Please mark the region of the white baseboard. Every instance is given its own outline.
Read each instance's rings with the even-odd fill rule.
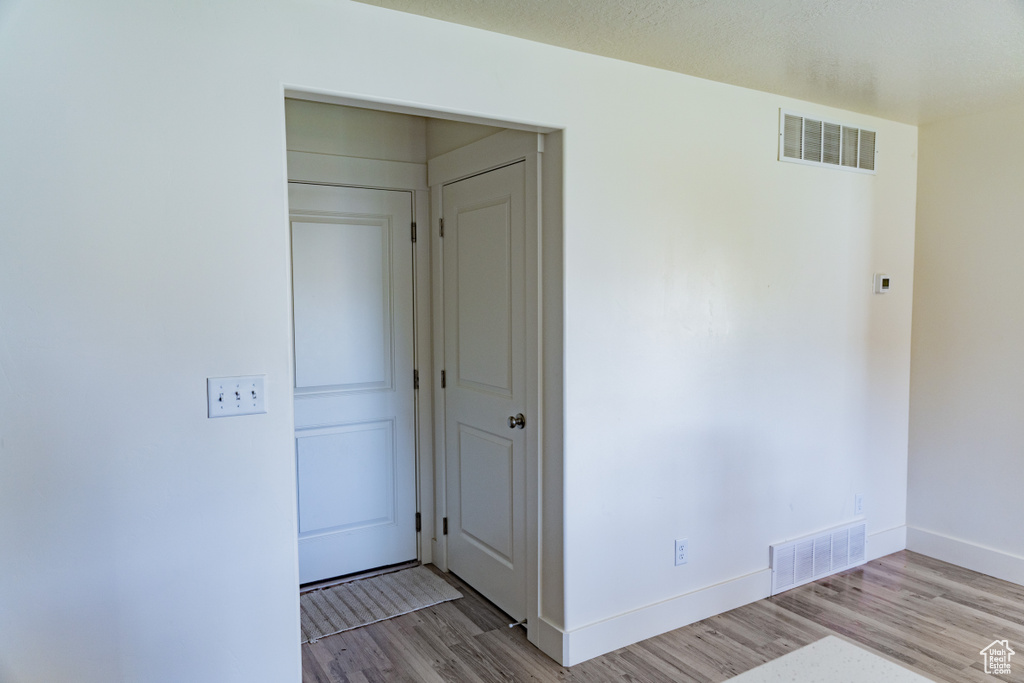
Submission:
[[[565,666],[571,666],[622,647],[675,629],[733,609],[768,596],[770,591],[770,570],[766,569],[706,588],[695,591],[573,630],[565,634]]]
[[[528,639],[543,652],[558,663],[564,665],[567,660],[567,650],[568,638],[564,631],[551,623],[541,616],[537,620],[536,626],[528,623]]]
[[[1024,558],[1016,555],[916,527],[908,527],[907,548],[912,551],[1020,585],[1024,585]]]
[[[771,569],[762,570],[642,608],[622,614],[567,632],[543,622],[536,643],[543,652],[565,666],[571,666],[631,644],[697,622],[770,596]],[[868,535],[867,556],[868,561],[905,549],[907,545],[907,527],[901,526]]]
[[[888,530],[872,533],[868,535],[866,550],[866,560],[871,561],[902,550],[907,549],[907,528],[905,524]]]

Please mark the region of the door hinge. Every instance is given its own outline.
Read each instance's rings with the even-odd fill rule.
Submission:
[[[421,532],[421,513],[417,512],[415,516],[415,532]]]
[[[419,376],[418,369],[414,369],[414,375],[413,379],[414,385],[414,390],[418,390],[419,388]]]
[[[442,239],[444,236],[444,220],[442,217],[439,222],[440,224],[439,235]]]
[[[416,222],[411,222],[411,240],[414,244],[417,240],[417,226]]]
[[[442,521],[442,535],[447,535],[448,533],[448,519],[446,516]]]
[[[445,370],[441,370],[441,389],[446,388],[446,374]]]

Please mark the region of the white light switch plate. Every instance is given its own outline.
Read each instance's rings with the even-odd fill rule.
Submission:
[[[264,393],[265,375],[251,376],[208,378],[208,418],[267,413]]]

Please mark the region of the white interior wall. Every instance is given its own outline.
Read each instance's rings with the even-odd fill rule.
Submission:
[[[1020,417],[1024,409],[1024,366],[1018,361],[1024,341],[1024,311],[1020,300],[1024,279],[1018,257],[1024,250],[1021,218],[1024,214],[1024,108],[1016,107],[922,126],[920,138],[916,280],[918,288],[914,306],[910,430],[910,468],[908,510],[910,548],[1018,583],[1024,583],[1024,540],[1016,522],[1024,517],[1024,499],[1020,494],[1020,482],[1024,480],[1024,424]]]
[[[680,90],[664,85],[656,107],[637,106],[638,96],[578,102],[605,115],[579,118],[566,132],[566,624],[579,630],[584,654],[598,653],[615,642],[601,622],[647,605],[656,613],[665,601],[734,579],[738,597],[766,594],[742,577],[767,582],[768,545],[852,519],[855,493],[864,493],[871,554],[902,548],[905,517],[909,352],[915,207],[916,129],[780,99],[774,96],[691,80]],[[783,106],[879,131],[879,174],[871,176],[776,162],[777,107]],[[672,566],[673,538],[689,539],[689,565]],[[885,296],[872,294],[872,272],[890,274],[893,290]],[[698,597],[673,609],[697,617],[707,612]],[[723,598],[714,608],[736,605]]]
[[[291,410],[283,88],[293,87],[564,129],[564,464],[564,602],[542,612],[562,613],[569,662],[684,618],[658,620],[655,607],[714,587],[721,606],[760,592],[770,543],[848,520],[855,492],[864,492],[875,550],[896,549],[905,520],[906,435],[917,142],[916,128],[350,2],[207,3],[12,1],[0,13],[0,201],[5,215],[0,240],[0,536],[0,681],[299,680]],[[878,130],[879,174],[870,176],[776,162],[778,108],[789,108]],[[203,403],[206,376],[267,373],[268,415],[209,421]],[[690,564],[672,567],[672,539],[690,538]],[[876,270],[894,277],[893,292],[880,298],[869,291]],[[735,577],[754,577],[752,592],[728,594]]]

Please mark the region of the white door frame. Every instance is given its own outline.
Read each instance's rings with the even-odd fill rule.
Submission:
[[[535,402],[529,405],[536,429],[527,456],[527,632],[529,640],[558,662],[565,662],[563,537],[564,513],[562,426],[562,277],[562,140],[559,135],[548,175],[537,180],[549,191],[538,205],[536,230],[527,235],[529,298],[537,307],[529,335],[529,378],[540,385],[530,391]],[[444,462],[435,457],[435,452],[444,453],[443,438],[438,442],[433,428],[436,414],[443,415],[443,405],[436,404],[440,390],[433,331],[438,299],[431,280],[440,260],[436,244],[437,216],[430,215],[429,225],[419,224],[415,263],[432,265],[416,269],[416,366],[420,372],[420,389],[417,393],[418,501],[422,519],[419,547],[421,561],[447,568],[440,531],[444,499],[435,500],[435,490],[444,491]],[[344,163],[319,154],[304,155],[289,151],[288,177],[313,182],[364,185],[368,174],[376,174],[379,189],[410,189],[416,192],[415,214],[417,222],[433,210],[427,200],[429,188],[424,165],[342,158]],[[284,97],[508,128],[506,132],[484,139],[481,143],[522,131],[536,142],[520,158],[535,153],[542,156],[545,134],[559,132],[559,127],[472,114],[460,110],[375,98],[364,93],[344,93],[286,84],[281,88]],[[551,427],[546,429],[540,416],[546,416]],[[548,313],[541,302],[550,296]],[[550,472],[551,481],[544,481],[542,472]],[[551,555],[541,556],[542,543]],[[546,230],[540,219],[541,214],[548,221]],[[420,181],[407,180],[419,172]],[[548,318],[546,329],[537,322]],[[548,347],[550,356],[541,354]]]
[[[417,557],[424,564],[433,562],[434,515],[433,432],[433,391],[431,355],[431,243],[431,232],[427,227],[429,212],[429,194],[426,164],[372,160],[328,154],[287,151],[288,181],[413,192],[413,220],[417,225],[413,259],[414,299],[414,352],[413,365],[419,372],[419,390],[414,392],[416,438],[416,509],[421,519],[421,528],[417,536]]]
[[[506,130],[428,161],[428,183],[431,189],[431,210],[430,231],[433,238],[439,238],[443,185],[521,160],[526,162],[524,218],[525,285],[526,393],[525,417],[529,426],[526,443],[526,607],[527,634],[536,645],[539,637],[540,524],[539,503],[541,449],[543,430],[541,395],[541,291],[541,158],[544,138],[542,134]],[[435,528],[441,529],[447,515],[445,425],[445,398],[439,375],[444,365],[444,340],[443,251],[438,240],[432,252],[434,322],[434,420]],[[434,564],[447,572],[447,537],[438,533],[433,550]]]

